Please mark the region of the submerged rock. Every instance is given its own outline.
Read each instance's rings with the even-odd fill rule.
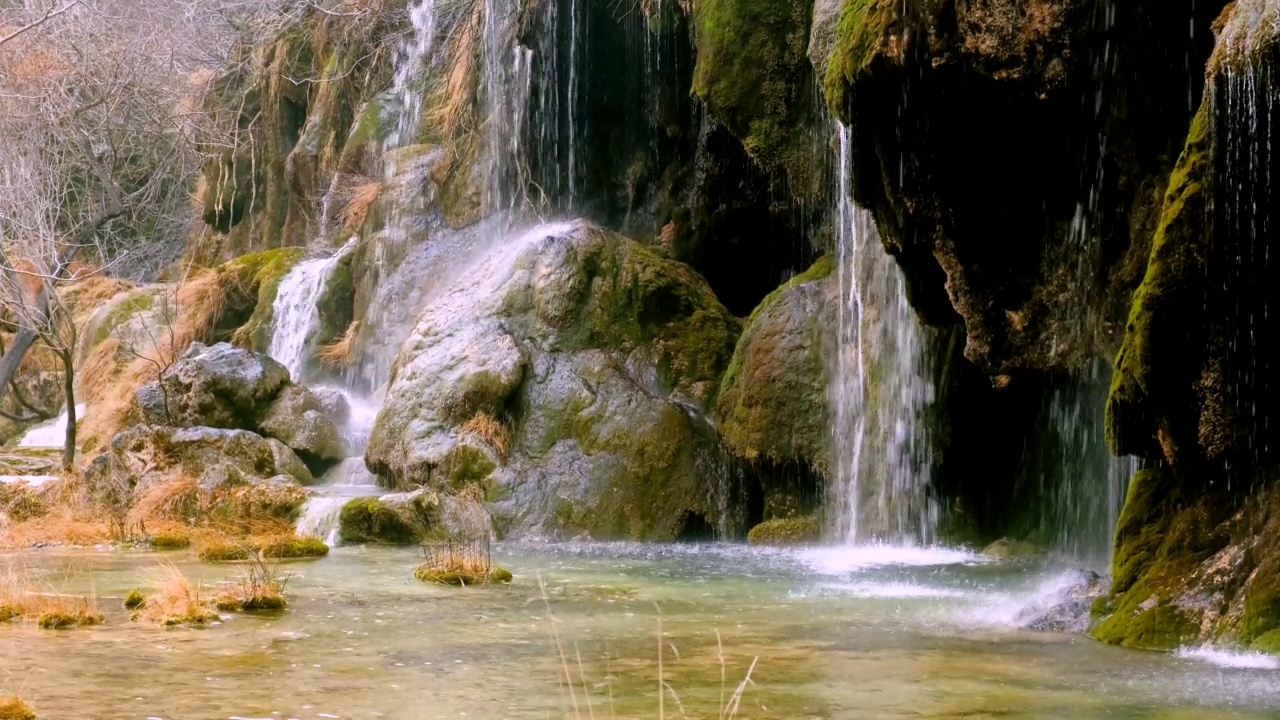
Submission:
[[[712,475],[720,445],[707,419],[740,327],[694,272],[614,233],[580,222],[541,226],[497,246],[440,291],[424,310],[396,361],[384,408],[379,416],[365,457],[371,469],[400,487],[480,488],[503,531],[577,534],[584,531],[598,537],[675,538],[689,522],[721,520],[724,492]]]
[[[1107,594],[1109,587],[1107,579],[1091,571],[1079,570],[1048,588],[1029,605],[1021,610],[1015,618],[1015,623],[1027,629],[1044,632],[1073,633],[1082,634],[1089,628],[1092,608],[1096,602]]]

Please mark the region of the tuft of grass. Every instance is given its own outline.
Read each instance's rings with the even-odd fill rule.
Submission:
[[[459,428],[461,433],[474,435],[488,445],[503,458],[507,458],[510,448],[510,431],[506,426],[491,415],[481,410]]]
[[[287,603],[284,593],[288,578],[279,577],[278,564],[269,564],[266,557],[260,552],[253,556],[252,562],[242,577],[235,581],[224,585],[214,596],[213,603],[218,610],[233,612],[278,612],[286,609]]]
[[[0,548],[26,548],[41,544],[88,546],[107,542],[112,539],[111,525],[103,511],[93,500],[79,473],[75,471],[64,471],[58,478],[35,489],[31,501],[40,504],[41,512],[20,519],[11,516],[11,520],[19,520],[0,529]]]
[[[137,610],[145,604],[147,599],[145,594],[140,589],[132,589],[126,595],[123,601],[123,605],[126,610]]]
[[[287,559],[316,558],[326,556],[330,550],[326,543],[316,538],[299,536],[291,528],[287,530],[253,534],[238,537],[219,531],[198,533],[192,540],[200,559],[207,562],[225,562],[251,560],[258,554],[274,560]]]
[[[128,513],[128,522],[130,526],[162,526],[169,523],[191,519],[199,504],[199,487],[196,479],[189,477],[180,477],[150,486],[135,499]]]
[[[11,565],[0,578],[0,619],[9,620],[18,618],[37,621],[40,628],[55,629],[101,624],[102,620],[96,598],[90,595],[80,595],[37,591],[28,576]]]
[[[348,200],[340,216],[344,229],[354,231],[359,229],[364,223],[369,210],[379,195],[380,187],[378,182],[370,180],[356,185],[350,189]]]
[[[0,694],[0,720],[36,720],[37,716],[32,708],[20,697],[15,694],[6,692]]]
[[[319,347],[316,352],[317,358],[321,364],[330,367],[344,367],[352,365],[357,357],[357,338],[360,327],[360,321],[353,321],[340,338],[331,343]]]
[[[210,600],[202,595],[200,586],[191,582],[180,570],[171,564],[164,564],[155,572],[149,593],[138,608],[136,618],[159,625],[170,627],[179,625],[202,626],[219,620],[218,614],[212,609]],[[126,598],[126,608],[130,599]]]
[[[477,540],[468,541],[464,540],[431,543],[424,545],[424,561],[414,570],[414,575],[419,581],[443,585],[464,586],[511,583],[513,577],[511,572],[506,569],[492,564],[487,551],[487,544]]]

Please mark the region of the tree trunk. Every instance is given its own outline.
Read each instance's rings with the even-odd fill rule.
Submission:
[[[62,359],[64,374],[64,390],[66,401],[66,412],[67,420],[63,451],[62,466],[65,471],[73,468],[76,455],[77,416],[74,392],[74,350],[64,348],[59,353]]]

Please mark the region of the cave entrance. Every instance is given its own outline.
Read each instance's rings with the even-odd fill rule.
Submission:
[[[686,510],[681,516],[677,525],[678,529],[676,536],[676,542],[699,542],[715,540],[716,534],[714,528],[703,513],[690,510]]]

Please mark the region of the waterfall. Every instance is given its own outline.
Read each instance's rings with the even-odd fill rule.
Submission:
[[[318,302],[323,293],[327,279],[343,255],[354,246],[354,238],[329,257],[304,261],[296,265],[280,282],[273,305],[273,332],[267,353],[288,368],[292,380],[300,382],[304,370],[310,341],[319,325]]]
[[[18,444],[21,447],[59,448],[64,445],[69,417],[68,413],[64,411],[58,417],[31,428],[23,435]],[[82,419],[87,409],[86,404],[76,404],[75,409],[77,418]]]
[[[935,392],[925,364],[923,331],[908,304],[901,271],[882,246],[870,214],[852,201],[852,131],[841,125],[837,225],[838,272],[840,296],[836,348],[830,402],[834,417],[833,442],[836,471],[832,517],[835,535],[849,543],[874,542],[931,543],[935,538],[938,509],[929,494],[929,449],[923,415]]]
[[[423,75],[435,43],[437,19],[435,0],[419,0],[407,10],[412,32],[398,45],[395,57],[392,95],[397,103],[399,112],[395,127],[390,131],[385,146],[386,150],[415,142],[419,131],[426,98],[426,84]]]

